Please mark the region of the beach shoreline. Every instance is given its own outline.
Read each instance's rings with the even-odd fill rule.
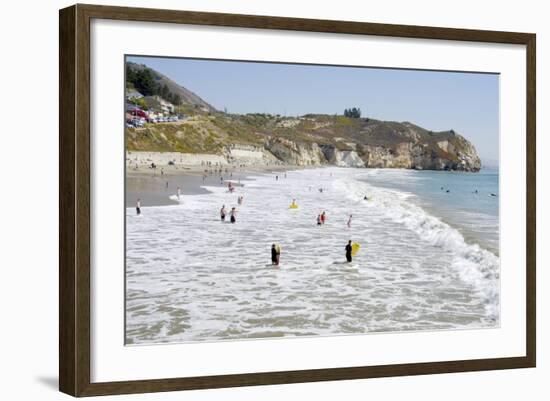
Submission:
[[[226,186],[230,180],[235,186],[240,186],[240,180],[249,179],[254,176],[275,173],[285,174],[285,172],[313,168],[324,168],[320,166],[274,165],[265,164],[235,165],[231,164],[208,166],[192,164],[168,164],[167,158],[152,158],[148,156],[140,159],[138,165],[126,163],[125,180],[125,207],[135,207],[137,200],[140,199],[141,207],[177,205],[177,202],[169,198],[177,194],[179,187],[182,196],[208,194],[204,186]],[[155,163],[156,168],[151,168],[151,163]],[[159,152],[150,152],[159,155],[163,154]]]

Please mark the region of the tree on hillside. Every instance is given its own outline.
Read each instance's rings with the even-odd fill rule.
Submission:
[[[134,69],[128,64],[126,66],[126,81],[129,82],[134,83],[136,79],[136,73]]]
[[[126,64],[126,82],[132,84],[136,90],[145,96],[153,96],[157,95],[175,105],[179,105],[182,103],[181,96],[176,93],[171,92],[170,89],[166,83],[162,84],[158,82],[159,78],[155,71],[147,67],[140,69],[135,68],[130,64]]]
[[[134,98],[130,100],[131,103],[139,107],[144,110],[148,110],[148,107],[146,102],[144,98]]]
[[[144,69],[136,71],[136,75],[135,79],[134,84],[137,90],[145,96],[151,96],[159,93],[159,85],[156,81],[152,70],[148,68],[144,68]]]
[[[354,108],[346,109],[344,111],[344,116],[350,118],[360,118],[361,116],[361,112],[360,108],[352,107]]]
[[[165,99],[167,99],[170,93],[168,86],[165,84],[164,84],[161,89],[160,92],[160,96]]]
[[[181,98],[179,95],[170,93],[169,94],[165,99],[167,100],[171,103],[175,105],[180,105],[181,103]]]

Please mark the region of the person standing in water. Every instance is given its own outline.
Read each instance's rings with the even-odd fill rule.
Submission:
[[[271,257],[272,265],[276,265],[278,264],[277,257],[277,251],[276,244],[272,244],[271,251]]]
[[[326,221],[326,214],[324,210],[321,215],[321,223],[324,225]]]
[[[279,266],[280,262],[281,249],[280,245],[276,245],[276,265]]]
[[[177,199],[180,200],[181,193],[181,189],[178,185],[177,190]]]
[[[230,215],[230,222],[232,223],[236,223],[236,212],[237,212],[235,207],[234,206],[231,210]]]
[[[141,214],[141,205],[140,198],[138,198],[136,204],[136,212],[138,216]]]
[[[349,239],[348,243],[345,248],[346,255],[346,259],[348,263],[351,263],[352,261],[352,241],[350,240]]]
[[[238,204],[241,205],[242,205],[243,201],[243,196],[239,196],[238,199]]]
[[[317,225],[320,226],[322,225],[321,215],[319,214],[318,213],[317,220]]]
[[[225,220],[226,214],[225,205],[222,205],[222,207],[220,211],[220,213],[221,221],[224,222]]]
[[[347,223],[347,227],[350,228],[351,228],[352,217],[351,213],[350,215]]]

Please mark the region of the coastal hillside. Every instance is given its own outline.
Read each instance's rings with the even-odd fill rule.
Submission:
[[[197,108],[201,108],[206,111],[215,112],[216,109],[193,92],[175,82],[171,79],[157,71],[142,64],[126,62],[126,85],[127,89],[135,89],[139,91],[144,95],[148,95],[159,94],[168,101],[182,105],[187,105]]]
[[[436,170],[479,171],[481,167],[480,159],[474,146],[462,136],[452,130],[437,132],[431,131],[409,122],[382,121],[370,118],[361,118],[359,109],[346,110],[343,115],[312,114],[296,117],[266,114],[231,114],[218,111],[196,95],[153,70],[162,87],[166,82],[169,92],[178,90],[178,97],[170,95],[175,101],[173,113],[180,116],[174,120],[161,119],[135,125],[126,125],[126,144],[128,152],[176,152],[189,154],[214,156],[225,164],[237,163],[246,164],[330,165],[360,167],[420,169]],[[135,64],[130,68],[146,68]],[[155,110],[143,110],[145,114]],[[128,82],[127,87],[135,86]]]

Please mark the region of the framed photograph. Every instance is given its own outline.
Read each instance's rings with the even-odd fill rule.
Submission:
[[[88,396],[534,367],[536,358],[535,277],[535,34],[86,5],[75,5],[60,11],[60,391],[75,396]]]

